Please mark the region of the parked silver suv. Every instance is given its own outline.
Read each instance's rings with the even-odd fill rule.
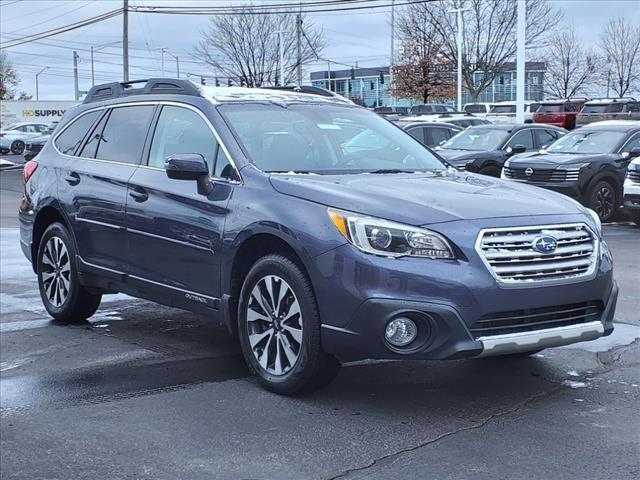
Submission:
[[[576,127],[586,125],[594,122],[606,120],[640,120],[640,102],[630,96],[625,98],[603,99],[596,99],[586,102],[577,116],[576,121]]]

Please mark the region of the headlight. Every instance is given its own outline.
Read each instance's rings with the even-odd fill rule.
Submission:
[[[440,259],[455,259],[453,251],[447,240],[439,234],[429,230],[384,220],[332,209],[328,209],[329,216],[339,232],[353,245],[364,252],[389,257],[401,257],[405,256]]]
[[[592,218],[596,227],[596,233],[597,233],[600,238],[602,234],[602,228],[601,221],[597,213],[593,210],[589,208],[585,208]]]

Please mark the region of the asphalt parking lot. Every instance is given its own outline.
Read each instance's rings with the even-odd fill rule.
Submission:
[[[203,317],[119,295],[104,298],[98,313],[83,325],[64,326],[50,320],[40,302],[35,276],[19,249],[16,211],[21,189],[20,169],[0,171],[0,309],[0,454],[2,479],[321,479],[426,479],[521,479],[635,479],[640,477],[640,323],[640,228],[624,221],[604,226],[605,238],[614,254],[617,279],[621,287],[614,335],[596,341],[548,350],[530,358],[513,360],[493,359],[444,362],[386,363],[364,362],[344,367],[333,385],[309,397],[288,398],[265,392],[249,377],[237,347],[223,328]]]

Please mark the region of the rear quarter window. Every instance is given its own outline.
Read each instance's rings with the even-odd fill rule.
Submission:
[[[55,142],[56,148],[62,153],[66,155],[74,155],[76,151],[91,128],[103,112],[101,111],[93,111],[80,116],[75,119],[63,130],[61,134],[56,137]]]

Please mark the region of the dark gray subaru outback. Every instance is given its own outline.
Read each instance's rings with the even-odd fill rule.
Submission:
[[[602,239],[598,217],[569,198],[537,188],[457,171],[410,136],[378,116],[335,95],[261,89],[203,87],[170,78],[93,87],[83,104],[69,112],[36,159],[26,163],[24,197],[20,205],[21,245],[37,276],[44,305],[55,319],[65,322],[88,318],[96,311],[103,294],[119,292],[196,312],[224,322],[239,340],[246,362],[265,387],[285,395],[314,389],[332,380],[342,362],[368,358],[405,359],[443,359],[531,353],[549,347],[592,339],[611,333],[617,293],[609,250]]]

